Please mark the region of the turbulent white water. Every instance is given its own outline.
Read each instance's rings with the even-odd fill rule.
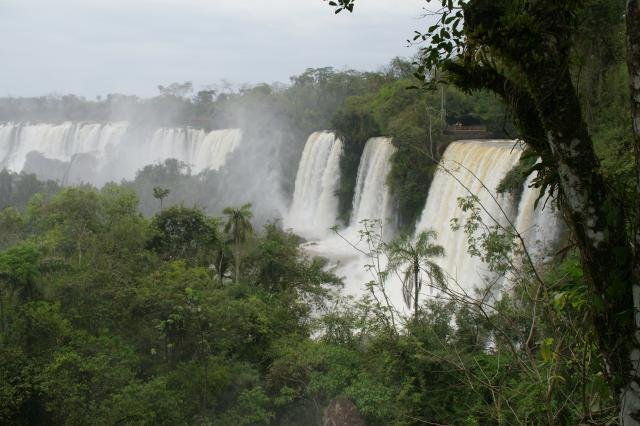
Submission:
[[[515,225],[517,231],[524,239],[526,248],[534,263],[539,264],[545,262],[552,255],[549,251],[557,240],[558,240],[563,228],[563,223],[560,215],[552,201],[543,195],[539,200],[536,208],[535,204],[540,195],[540,189],[531,187],[532,182],[538,174],[534,172],[528,178],[525,184],[518,209],[518,216]]]
[[[390,138],[379,137],[370,139],[367,143],[361,157],[357,177],[352,213],[349,227],[340,231],[340,236],[333,234],[327,235],[323,238],[312,241],[306,245],[306,250],[312,254],[324,256],[334,261],[337,267],[335,271],[338,275],[344,277],[345,285],[344,292],[349,295],[360,296],[366,292],[365,283],[376,279],[375,271],[368,271],[363,265],[372,263],[372,259],[362,254],[359,250],[367,251],[368,247],[365,240],[361,239],[359,233],[362,229],[361,221],[365,219],[380,221],[383,225],[383,233],[386,238],[391,237],[393,230],[393,206],[391,193],[386,183],[386,179],[391,167],[390,157],[395,151]],[[380,267],[384,268],[384,263],[380,263]],[[298,189],[296,180],[296,193]]]
[[[499,183],[506,174],[518,161],[522,151],[514,145],[514,141],[481,141],[463,141],[451,143],[445,152],[439,168],[434,177],[425,208],[416,228],[416,233],[429,228],[438,232],[438,243],[445,248],[445,258],[438,260],[439,265],[463,288],[469,290],[482,284],[491,274],[481,260],[467,253],[468,246],[467,237],[463,230],[452,231],[451,220],[456,217],[464,221],[465,215],[458,205],[458,199],[474,195],[478,197],[480,203],[487,211],[481,211],[481,217],[484,223],[490,226],[498,223],[504,226],[508,220],[514,221],[515,213],[508,196],[497,195],[496,190]]]
[[[392,226],[393,209],[391,194],[386,183],[386,179],[391,167],[390,159],[395,150],[390,138],[382,137],[377,137],[369,140],[365,146],[359,165],[351,218],[351,228],[359,226],[359,222],[365,219],[380,220],[385,227]]]
[[[228,155],[237,148],[241,138],[240,130],[228,129],[209,132],[188,128],[165,128],[156,130],[151,137],[127,137],[128,124],[123,122],[102,124],[65,122],[58,124],[0,123],[0,166],[16,172],[27,171],[34,172],[42,178],[56,179],[65,184],[75,184],[85,182],[101,185],[107,181],[133,178],[136,171],[149,164],[156,163],[169,158],[175,158],[188,164],[195,173],[208,169],[217,170],[224,164]]]
[[[541,201],[536,209],[534,204],[540,190],[529,187],[534,177],[530,176],[525,185],[520,203],[517,207],[512,195],[497,194],[496,188],[505,175],[517,164],[522,152],[520,146],[513,141],[480,140],[452,142],[448,148],[434,177],[425,208],[417,225],[416,232],[433,228],[438,234],[438,243],[445,248],[446,257],[436,261],[466,292],[478,287],[494,276],[480,259],[469,254],[467,236],[463,230],[452,231],[451,220],[456,217],[463,223],[468,214],[459,208],[459,199],[474,195],[479,199],[481,221],[489,226],[499,224],[508,229],[511,223],[522,234],[534,262],[543,262],[548,255],[547,250],[559,237],[562,227],[557,210]],[[337,263],[336,273],[345,278],[345,293],[358,296],[366,292],[364,284],[376,278],[375,271],[368,270],[364,265],[376,264],[379,271],[385,268],[386,260],[383,255],[375,261],[359,252],[368,250],[366,243],[358,237],[362,219],[380,219],[387,230],[393,230],[393,202],[385,182],[391,166],[390,159],[394,149],[389,138],[374,138],[368,141],[360,161],[350,226],[341,231],[341,236],[326,234],[327,224],[332,224],[336,214],[335,199],[328,203],[322,194],[332,194],[337,185],[338,161],[342,146],[332,133],[321,132],[312,134],[307,143],[299,166],[293,203],[288,220],[295,231],[304,230],[312,241],[305,246],[308,252],[330,258]],[[392,276],[386,286],[391,303],[399,310],[405,309],[402,299],[401,282]]]
[[[330,228],[336,224],[338,211],[338,200],[335,193],[338,188],[340,175],[339,163],[343,148],[343,142],[330,132],[315,132],[308,138],[300,161],[296,178],[293,199],[289,213],[285,218],[284,225],[292,229],[297,233],[307,238],[318,239],[325,237],[331,233]]]

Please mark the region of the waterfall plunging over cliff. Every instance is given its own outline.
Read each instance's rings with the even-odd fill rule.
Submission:
[[[224,165],[229,154],[237,148],[241,138],[241,131],[237,129],[214,130],[210,132],[188,128],[164,128],[156,130],[151,136],[137,135],[128,137],[127,133],[130,127],[127,122],[97,124],[64,122],[60,124],[0,123],[0,167],[17,172],[25,171],[35,173],[41,178],[54,179],[64,184],[91,183],[99,185],[111,180],[132,179],[138,170],[149,164],[160,162],[169,158],[175,158],[188,164],[196,174],[206,169],[217,170]]]
[[[118,145],[127,129],[127,123],[113,123],[103,124],[66,122],[58,125],[46,124],[0,124],[0,166],[18,172],[23,170],[31,152],[37,152],[44,157],[51,160],[70,161],[75,154],[90,154],[101,159]]]
[[[500,181],[518,161],[522,150],[515,146],[514,141],[461,141],[451,143],[445,152],[433,180],[425,208],[416,228],[416,232],[433,228],[438,234],[438,243],[445,248],[445,258],[436,260],[446,273],[453,277],[462,288],[469,290],[481,284],[485,278],[492,275],[481,260],[468,254],[468,241],[463,228],[454,232],[451,228],[451,220],[455,218],[463,220],[466,215],[459,207],[458,199],[475,195],[482,207],[480,215],[484,223],[490,226],[497,224],[505,225],[508,218],[513,221],[515,214],[508,196],[496,194],[496,189]]]
[[[344,277],[346,294],[361,296],[365,291],[365,284],[373,279],[371,271],[363,266],[372,262],[364,255],[358,250],[367,250],[367,242],[359,236],[359,232],[362,228],[360,221],[367,219],[382,221],[385,240],[393,234],[393,206],[391,193],[386,183],[387,176],[391,168],[391,156],[395,151],[390,138],[378,137],[368,141],[360,159],[350,224],[347,228],[339,231],[340,236],[328,233],[306,244],[305,248],[307,252],[329,258],[336,267],[335,273]],[[314,146],[321,142],[310,139],[305,148],[305,154],[318,156],[318,164],[327,164],[325,170],[338,170],[336,165],[330,167],[332,154],[338,154],[333,146],[331,154],[327,154],[329,142],[323,142],[328,146]],[[296,194],[298,194],[298,184],[304,175],[311,175],[311,172],[302,172],[306,165],[315,170],[317,175],[322,166],[311,166],[313,160],[303,157],[296,182]],[[317,231],[326,231],[326,226]],[[330,160],[323,160],[326,156]],[[312,154],[312,148],[316,153]],[[335,211],[331,217],[335,217]],[[311,181],[307,181],[312,186]]]
[[[380,220],[384,226],[391,225],[393,215],[391,194],[386,183],[386,179],[391,167],[391,156],[396,150],[391,142],[391,138],[377,137],[369,140],[366,144],[360,162],[358,172],[350,224],[350,228],[357,228],[361,220],[368,219]]]
[[[534,262],[544,261],[549,245],[556,241],[562,228],[556,209],[542,202],[534,210],[534,202],[539,193],[539,189],[529,188],[534,176],[527,178],[519,205],[511,194],[498,194],[496,189],[503,178],[519,161],[522,151],[517,141],[472,140],[454,142],[449,145],[434,177],[426,204],[416,228],[416,233],[426,229],[433,229],[439,233],[437,243],[444,246],[446,257],[436,260],[448,275],[454,279],[466,292],[480,286],[488,279],[497,278],[481,260],[468,254],[468,238],[463,229],[452,231],[451,220],[457,218],[463,226],[469,213],[459,208],[459,198],[477,197],[480,217],[483,223],[489,227],[498,224],[509,230],[512,224],[523,236]],[[332,194],[336,179],[327,187],[326,176],[336,178],[338,173],[337,161],[343,147],[332,133],[320,132],[312,134],[307,142],[299,167],[293,201],[288,221],[298,220],[298,226],[291,225],[297,233],[307,224],[317,228],[306,234],[312,241],[304,245],[309,253],[327,257],[335,262],[337,274],[345,278],[345,293],[358,296],[365,293],[364,284],[377,278],[365,265],[372,263],[372,259],[359,252],[370,249],[357,232],[362,228],[360,221],[364,219],[382,220],[385,241],[393,234],[393,208],[392,197],[385,181],[391,167],[390,158],[395,150],[389,138],[373,138],[367,142],[360,160],[350,226],[340,232],[342,237],[325,233],[335,216],[335,204],[329,203],[330,209],[319,208],[323,203],[321,194]],[[397,309],[403,310],[401,283],[392,275],[386,286],[389,298]],[[381,271],[385,268],[386,258],[382,255],[376,262]],[[329,211],[329,219],[320,210]]]
[[[305,237],[312,238],[321,238],[327,236],[330,232],[329,228],[336,224],[338,203],[335,193],[338,188],[340,175],[339,163],[343,148],[343,143],[332,132],[314,132],[307,140],[299,165],[296,177],[293,199],[290,210],[285,220],[285,226],[290,227],[296,232]]]
[[[175,158],[189,165],[194,173],[198,173],[208,169],[217,170],[224,165],[228,155],[237,148],[241,135],[240,129],[225,129],[208,132],[199,129],[185,128],[162,128],[155,131],[152,138],[147,142],[145,147],[151,155],[146,161],[147,164],[157,162],[169,158]]]
[[[526,247],[532,260],[536,265],[546,261],[551,254],[550,251],[553,246],[558,240],[563,229],[563,224],[560,214],[551,199],[547,199],[546,195],[540,198],[540,189],[531,187],[533,181],[537,175],[537,172],[533,172],[526,180],[518,209],[518,215],[515,225],[516,229],[524,239]],[[538,205],[534,205],[539,198]]]
[[[396,150],[392,143],[392,139],[387,137],[375,137],[368,140],[360,159],[349,227],[341,233],[346,240],[350,241],[350,245],[343,240],[338,240],[327,247],[335,246],[329,253],[339,253],[342,257],[342,262],[336,271],[345,277],[345,290],[347,294],[359,296],[366,293],[366,283],[377,280],[376,272],[366,266],[376,262],[380,272],[386,267],[386,259],[383,255],[375,259],[362,254],[377,248],[369,246],[368,237],[359,234],[365,229],[360,221],[367,220],[379,221],[381,228],[375,223],[369,230],[375,234],[379,233],[382,241],[391,241],[394,234],[395,228],[392,195],[386,181],[392,166],[391,159]],[[401,307],[401,292],[390,291],[388,295],[394,305]],[[381,241],[373,241],[374,246]],[[377,290],[378,296],[382,297]]]

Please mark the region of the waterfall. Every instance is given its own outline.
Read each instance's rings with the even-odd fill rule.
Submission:
[[[46,124],[16,124],[10,123],[0,124],[0,167],[19,172],[24,169],[28,159],[28,153],[37,152],[47,159],[63,161],[70,161],[75,154],[90,154],[98,158],[103,156],[108,150],[113,148],[119,143],[127,128],[127,123],[117,123],[99,124],[66,122],[58,125]]]
[[[364,265],[369,264],[373,261],[358,250],[367,250],[367,243],[358,235],[361,228],[360,221],[365,219],[380,220],[384,227],[385,236],[392,235],[392,231],[393,205],[390,191],[385,181],[391,168],[391,156],[395,151],[390,138],[379,137],[368,140],[361,157],[358,170],[350,226],[340,232],[341,237],[328,232],[305,245],[305,250],[312,255],[324,256],[332,261],[337,275],[344,277],[345,286],[344,294],[359,296],[366,292],[364,285],[376,277]],[[312,135],[305,147],[297,177],[292,212],[298,209],[297,204],[303,205],[302,200],[309,199],[309,205],[313,206],[314,193],[323,192],[329,196],[333,191],[326,191],[327,186],[319,182],[319,175],[330,178],[331,186],[338,184],[333,179],[337,178],[339,153],[343,147],[335,147],[334,136],[325,133]],[[332,218],[335,218],[335,199],[325,205],[321,196],[314,199],[324,206],[331,206]],[[307,192],[303,196],[301,182],[308,182],[303,186]],[[326,225],[317,231],[316,236],[325,230]],[[307,212],[312,211],[312,206],[309,210],[301,209]]]
[[[343,143],[332,132],[314,132],[308,139],[305,145],[296,176],[294,193],[291,207],[285,221],[285,226],[289,227],[304,237],[317,239],[327,236],[330,232],[329,228],[336,224],[338,201],[335,193],[338,188],[340,174],[339,163],[343,148]]]
[[[204,170],[218,170],[224,165],[229,154],[237,148],[241,138],[241,131],[237,129],[214,130],[210,132],[188,128],[162,128],[155,131],[150,137],[128,136],[129,124],[124,122],[97,124],[65,122],[58,124],[0,123],[0,169],[5,168],[17,172],[26,171],[35,173],[40,177],[60,180],[64,184],[87,182],[100,185],[110,180],[132,179],[136,172],[147,165],[163,161],[169,158],[175,158],[188,164],[193,172],[198,173]]]
[[[481,217],[484,223],[490,226],[497,224],[506,225],[507,219],[512,221],[515,214],[509,195],[497,195],[496,189],[500,181],[518,161],[522,151],[518,148],[514,148],[515,141],[461,141],[451,143],[445,152],[439,168],[434,177],[426,204],[415,232],[433,228],[438,234],[438,243],[444,247],[445,258],[436,260],[445,272],[455,279],[462,288],[470,290],[484,282],[484,278],[492,275],[480,259],[467,253],[468,243],[464,230],[452,231],[451,220],[456,217],[464,221],[464,214],[457,203],[460,197],[477,196],[480,203],[487,211],[481,210]]]
[[[145,160],[145,164],[155,163],[168,158],[174,158],[189,165],[193,173],[199,173],[205,170],[218,170],[225,164],[227,156],[237,148],[241,137],[241,131],[237,129],[216,130],[209,132],[200,129],[184,128],[161,128],[156,131],[146,145],[148,155]]]
[[[540,198],[540,188],[535,188],[531,187],[533,180],[537,177],[537,172],[533,172],[527,179],[524,185],[522,196],[518,208],[518,215],[515,225],[516,229],[524,239],[526,247],[534,263],[537,264],[543,263],[548,260],[550,254],[549,250],[558,239],[563,229],[563,223],[560,214],[551,199],[547,199],[546,195]],[[539,198],[537,208],[534,202]]]
[[[373,219],[380,220],[385,227],[391,224],[392,214],[392,204],[391,195],[386,183],[386,179],[391,167],[390,159],[395,150],[390,138],[382,137],[377,137],[369,140],[366,144],[359,165],[353,205],[353,210],[350,223],[352,228],[359,226],[359,222],[365,219]]]
[[[359,250],[366,253],[371,249],[380,249],[375,247],[369,247],[367,239],[358,234],[363,230],[361,222],[366,219],[371,220],[379,220],[382,228],[375,226],[371,230],[375,233],[380,233],[382,240],[389,241],[394,233],[392,194],[386,183],[387,177],[392,167],[391,158],[396,149],[391,143],[392,139],[387,137],[375,137],[367,141],[359,163],[351,218],[349,227],[342,232],[345,239],[350,241],[350,245],[341,239],[326,245],[331,248],[328,252],[341,257],[341,262],[336,272],[345,277],[345,294],[360,296],[366,292],[365,284],[378,278],[374,270],[370,269],[364,265],[376,264],[381,272],[386,266],[386,259],[383,255],[376,259],[363,255]],[[389,291],[388,293],[394,306],[402,308],[400,292]],[[395,286],[388,284],[387,289]],[[376,290],[378,297],[383,296]],[[374,241],[374,246],[381,241]]]

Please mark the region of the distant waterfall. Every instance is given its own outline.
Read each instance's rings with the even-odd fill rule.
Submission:
[[[353,202],[353,210],[350,223],[352,228],[359,226],[359,222],[365,219],[372,219],[381,220],[384,227],[391,223],[392,215],[392,203],[391,194],[386,183],[386,179],[391,167],[390,159],[395,150],[390,138],[382,137],[377,137],[369,140],[366,144],[361,158],[357,175],[357,180]]]
[[[547,260],[550,254],[549,251],[553,244],[558,240],[563,229],[563,223],[559,212],[554,204],[544,196],[539,199],[537,207],[535,207],[535,203],[540,195],[540,189],[531,187],[532,182],[537,175],[536,171],[529,176],[524,185],[522,196],[518,208],[518,215],[515,225],[516,229],[524,239],[526,247],[533,262],[538,264]]]
[[[439,168],[434,177],[426,205],[415,232],[433,228],[438,234],[438,243],[445,248],[445,258],[438,261],[445,272],[454,278],[460,286],[468,290],[482,283],[484,277],[491,275],[481,260],[470,256],[467,251],[467,237],[463,230],[451,231],[451,219],[457,218],[463,219],[464,214],[459,207],[458,202],[459,197],[477,196],[485,210],[481,215],[483,222],[491,226],[495,224],[491,217],[504,226],[506,219],[501,211],[501,206],[511,221],[515,215],[509,197],[496,194],[496,188],[503,177],[518,161],[522,151],[518,147],[514,148],[514,141],[462,141],[451,143],[445,152]]]
[[[127,129],[127,123],[119,123],[99,124],[66,122],[58,125],[44,124],[0,124],[0,167],[19,172],[23,170],[27,161],[28,153],[37,152],[47,159],[63,161],[70,161],[74,155],[83,153],[101,157],[117,146]]]
[[[289,212],[285,220],[285,226],[292,228],[296,232],[308,238],[321,238],[329,234],[329,228],[336,224],[338,201],[335,193],[338,188],[340,174],[339,163],[343,148],[343,142],[330,132],[315,132],[308,138],[298,167],[292,204]]]
[[[60,180],[63,184],[92,183],[98,185],[110,180],[132,179],[136,172],[147,165],[174,158],[186,163],[197,173],[207,169],[218,170],[225,162],[229,154],[237,148],[241,138],[241,131],[237,129],[216,130],[211,132],[188,128],[164,128],[156,130],[151,136],[141,137],[139,135],[128,137],[129,124],[125,122],[99,124],[67,122],[56,124],[0,123],[0,169],[5,168],[17,172],[26,171],[36,173],[39,177]]]
[[[208,132],[203,130],[188,128],[162,128],[155,131],[153,136],[146,146],[150,151],[151,156],[146,160],[147,164],[154,163],[169,158],[175,158],[189,165],[195,174],[207,169],[217,170],[224,164],[228,155],[236,149],[241,137],[241,132],[237,129],[227,129]]]

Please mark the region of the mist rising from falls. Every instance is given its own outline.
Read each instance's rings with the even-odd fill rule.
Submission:
[[[60,124],[0,123],[0,168],[6,168],[15,172],[24,171],[34,173],[44,179],[53,179],[65,184],[91,183],[99,186],[107,182],[133,178],[138,170],[149,164],[157,163],[169,158],[174,158],[188,164],[193,172],[198,173],[204,170],[219,170],[225,163],[228,155],[236,149],[241,139],[241,131],[236,129],[217,130],[210,132],[188,128],[162,128],[150,134],[143,132],[130,132],[130,126],[126,122],[100,124],[67,122]]]
[[[306,238],[319,239],[325,237],[331,233],[330,228],[336,224],[338,212],[338,200],[335,193],[339,185],[340,173],[339,164],[343,149],[343,142],[330,132],[314,132],[307,140],[300,162],[296,178],[293,199],[289,212],[285,218],[284,225],[291,228],[297,233]]]
[[[463,229],[455,231],[451,230],[451,219],[456,218],[464,220],[465,215],[459,207],[458,199],[473,195],[478,197],[480,203],[487,211],[481,210],[482,221],[490,227],[496,224],[507,225],[507,219],[515,222],[515,211],[508,195],[500,195],[496,193],[497,186],[507,173],[518,161],[522,150],[515,146],[515,141],[462,141],[451,143],[445,152],[439,168],[434,177],[425,208],[417,225],[416,232],[433,228],[438,234],[437,243],[445,249],[445,258],[436,260],[445,272],[455,279],[462,288],[469,290],[482,284],[485,278],[492,275],[479,258],[473,257],[467,252],[468,246],[467,237]]]

